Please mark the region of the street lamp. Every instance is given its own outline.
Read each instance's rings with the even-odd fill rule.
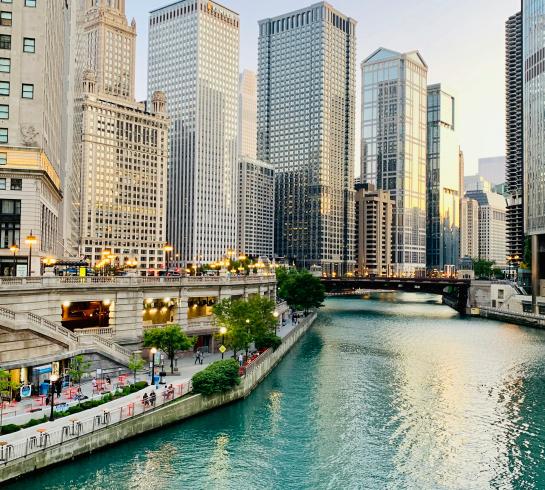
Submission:
[[[225,342],[225,335],[227,332],[227,331],[226,327],[220,327],[220,333],[222,336],[222,346],[224,346]],[[224,358],[224,352],[222,352],[222,361]]]
[[[37,242],[37,237],[33,235],[32,229],[29,234],[26,238],[25,242],[29,247],[28,271],[28,273],[29,278],[32,274],[32,248]]]
[[[275,335],[277,334],[278,320],[279,315],[278,311],[275,310],[273,313],[273,317],[276,319],[275,328]]]
[[[167,244],[164,245],[163,250],[165,253],[165,268],[168,272],[169,268],[169,253],[172,253],[173,249],[173,246],[167,243]]]
[[[15,276],[16,276],[16,254],[18,253],[19,249],[19,247],[15,244],[13,244],[10,248],[11,253],[12,251],[13,257],[13,270],[12,275]]]
[[[155,379],[155,355],[157,352],[157,348],[153,347],[150,350],[150,351],[152,358],[151,380],[151,382],[152,386],[153,385],[155,380],[154,377]]]
[[[54,403],[55,385],[56,381],[60,378],[57,375],[53,374],[50,377],[50,390],[51,398],[50,402],[51,404],[51,409],[49,421],[54,421]]]

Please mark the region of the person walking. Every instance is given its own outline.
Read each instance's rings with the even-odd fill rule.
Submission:
[[[199,362],[201,366],[203,363],[204,357],[204,353],[202,352],[200,352],[199,357]]]
[[[196,366],[197,362],[199,362],[200,358],[200,350],[197,350],[195,356],[195,361],[194,363]]]
[[[244,357],[242,353],[240,355],[239,353],[238,360],[239,362],[239,366],[242,367],[244,362]]]

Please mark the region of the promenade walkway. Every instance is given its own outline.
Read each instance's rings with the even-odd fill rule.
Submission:
[[[10,450],[19,453],[10,455],[9,460],[14,456],[20,456],[23,451],[27,454],[29,450],[28,444],[29,439],[33,438],[33,446],[30,450],[39,450],[42,446],[49,445],[57,438],[67,438],[76,436],[84,432],[89,432],[91,423],[93,430],[101,425],[107,425],[141,413],[152,408],[145,406],[142,402],[144,394],[156,393],[156,406],[160,406],[174,398],[178,398],[185,395],[191,391],[190,381],[193,375],[206,367],[214,361],[221,359],[221,354],[206,354],[202,365],[195,362],[194,357],[188,355],[178,360],[179,373],[175,375],[168,375],[165,379],[165,385],[159,385],[159,390],[153,386],[149,386],[135,393],[81,412],[73,416],[61,417],[51,422],[47,422],[6,435],[0,435],[0,465],[3,459],[3,451],[6,446],[13,446]],[[46,407],[42,412],[6,419],[4,423],[24,423],[30,419],[31,415],[36,419],[50,414],[50,407]],[[277,334],[282,338],[288,335],[296,326],[290,319],[284,327],[278,327]],[[175,390],[174,397],[168,398],[163,396],[165,388],[172,384]],[[92,394],[92,383],[86,383],[82,385],[83,394]],[[224,354],[225,360],[234,355],[231,350]],[[138,377],[150,381],[150,375]],[[116,386],[116,378],[112,378],[112,386]],[[95,399],[104,396],[94,394]]]

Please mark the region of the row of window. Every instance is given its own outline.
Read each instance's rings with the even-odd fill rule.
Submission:
[[[27,99],[34,99],[34,84],[28,84],[24,83],[26,84],[22,84],[21,97]],[[10,81],[0,81],[0,96],[10,96]]]
[[[12,178],[11,180],[10,178],[10,190],[21,191],[22,189],[22,179],[16,179]],[[7,179],[5,178],[0,178],[0,190],[7,190]]]
[[[36,53],[36,42],[35,38],[28,38],[26,36],[23,40],[23,52],[30,53]],[[11,35],[5,34],[0,34],[0,49],[11,50],[11,45],[12,41],[11,39]],[[6,13],[1,11],[0,16],[0,25],[2,25],[2,15]]]
[[[37,4],[37,0],[25,0],[25,7],[27,7],[36,8]],[[0,3],[11,4],[13,3],[13,0],[0,0]]]

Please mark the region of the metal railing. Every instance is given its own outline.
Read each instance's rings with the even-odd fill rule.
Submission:
[[[533,313],[521,312],[516,312],[497,308],[487,307],[478,307],[481,312],[490,313],[495,313],[514,318],[520,317],[530,319],[537,321],[545,322],[545,316],[541,315],[537,315]]]
[[[152,386],[146,389],[156,393],[156,399],[154,404],[145,405],[140,397],[127,400],[127,403],[111,409],[93,410],[93,414],[86,417],[80,417],[86,413],[81,412],[73,416],[67,416],[60,419],[66,424],[52,430],[48,429],[46,424],[37,426],[33,435],[28,434],[33,432],[28,428],[25,437],[15,441],[17,433],[6,437],[7,441],[0,441],[0,465],[5,465],[15,460],[28,457],[35,453],[76,440],[81,437],[115,426],[127,420],[156,410],[160,407],[174,400],[181,398],[192,391],[191,380],[187,383],[175,385],[173,395],[168,397],[164,396],[164,391],[157,390]]]

